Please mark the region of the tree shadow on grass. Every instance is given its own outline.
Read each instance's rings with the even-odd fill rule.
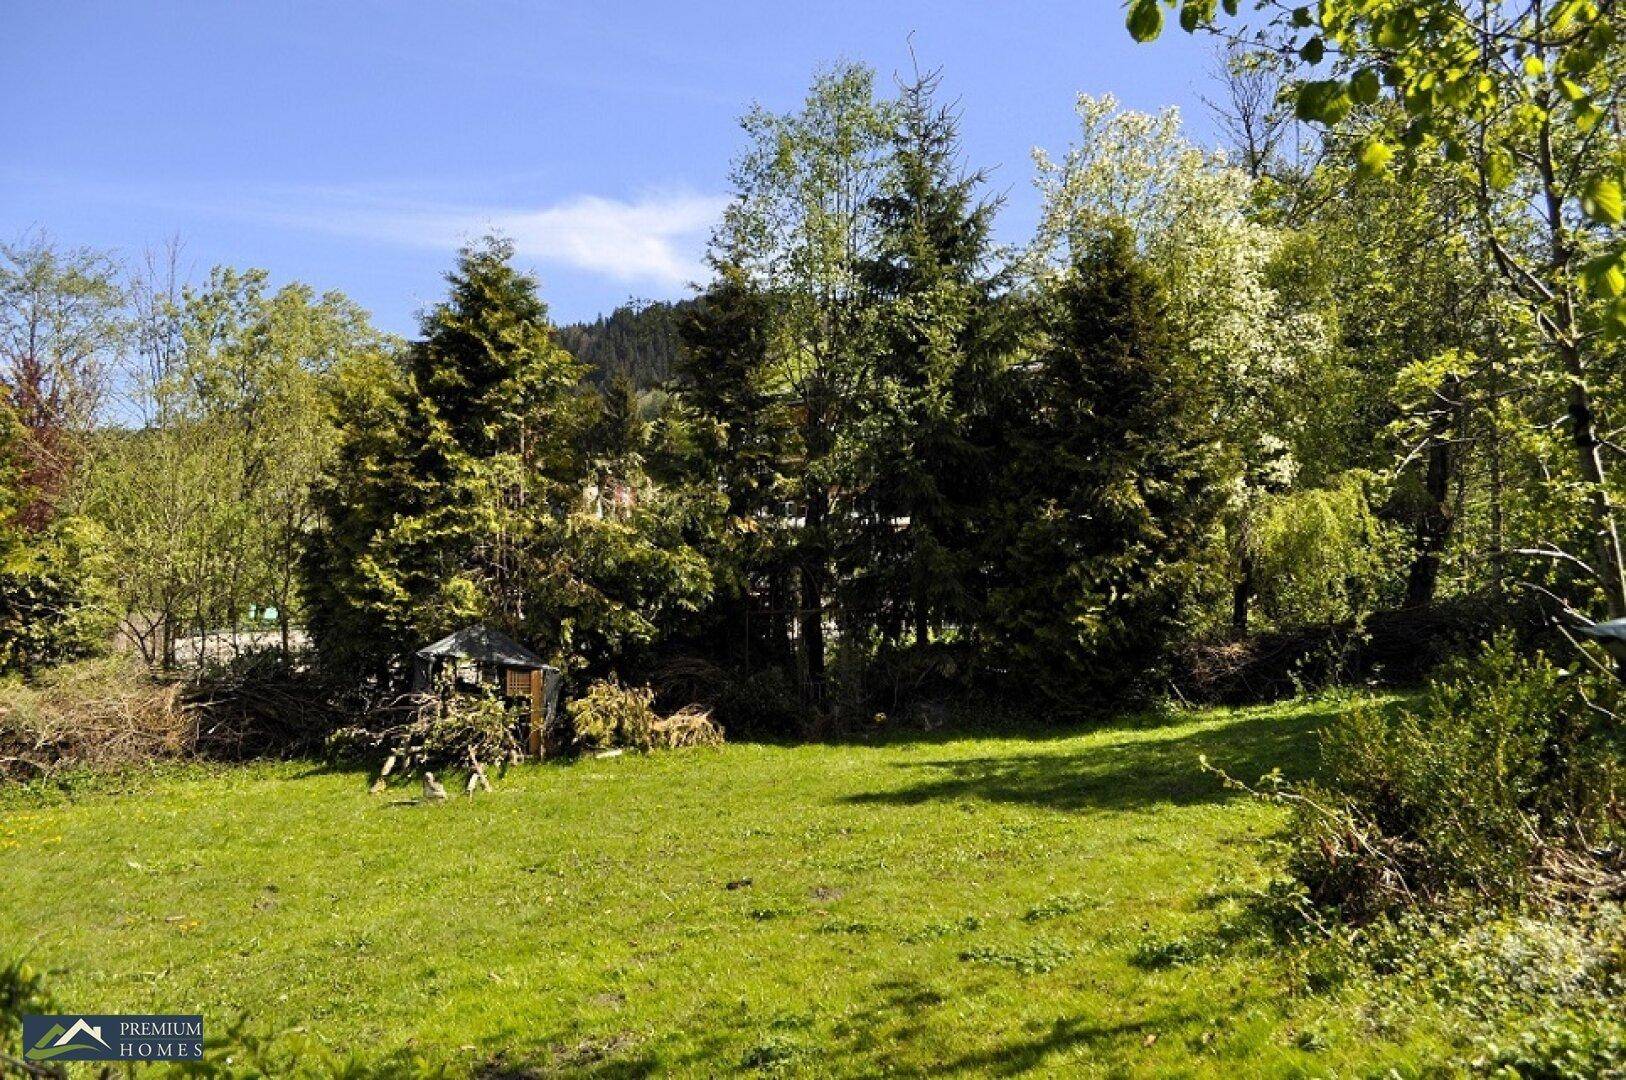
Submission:
[[[915,805],[935,801],[976,800],[1031,805],[1066,811],[1093,809],[1128,810],[1156,804],[1186,805],[1229,801],[1240,793],[1227,789],[1220,777],[1202,768],[1201,759],[1230,776],[1249,783],[1278,767],[1289,779],[1304,779],[1313,773],[1316,751],[1314,732],[1336,718],[1343,708],[1331,705],[1286,716],[1273,712],[1240,717],[1194,732],[1173,727],[1164,731],[1140,729],[1120,730],[1118,736],[1071,753],[1036,753],[899,763],[916,781],[895,789],[850,795],[843,801],[864,804]]]
[[[1030,1039],[1019,1039],[990,1050],[974,1052],[941,1064],[936,1071],[943,1075],[1007,1076],[1022,1075],[1044,1066],[1053,1055],[1085,1047],[1129,1041],[1142,1042],[1146,1036],[1154,1036],[1195,1019],[1194,1014],[1169,1012],[1141,1019],[1109,1023],[1094,1022],[1084,1018],[1065,1018],[1054,1021],[1047,1031]]]

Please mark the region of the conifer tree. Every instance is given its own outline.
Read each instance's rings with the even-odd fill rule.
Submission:
[[[696,480],[726,493],[726,520],[716,539],[717,583],[714,638],[731,662],[757,668],[778,665],[788,673],[792,666],[791,611],[794,605],[794,536],[783,511],[795,494],[792,475],[795,435],[793,414],[779,391],[769,347],[772,324],[770,300],[739,267],[720,260],[715,280],[685,313],[680,328],[682,346],[676,366],[682,400],[704,421],[708,433]]]
[[[422,319],[422,339],[409,347],[401,377],[375,366],[345,385],[340,404],[342,431],[338,464],[321,497],[325,517],[308,550],[306,578],[313,639],[330,661],[387,677],[388,664],[410,646],[482,617],[515,629],[527,621],[522,565],[528,515],[548,502],[552,487],[568,480],[572,426],[579,419],[570,399],[583,368],[554,342],[535,280],[512,266],[513,244],[493,237],[465,249],[449,278],[450,294]]]
[[[967,620],[970,533],[987,490],[985,454],[976,441],[984,401],[996,364],[990,230],[997,204],[979,197],[986,174],[961,170],[957,113],[935,101],[940,77],[933,71],[902,87],[884,186],[871,205],[877,233],[874,255],[863,264],[862,275],[877,321],[876,370],[859,439],[852,533],[841,554],[847,572],[841,607],[850,632],[873,627],[882,641],[897,641],[908,628],[918,643],[928,642],[934,625]]]
[[[1083,240],[1070,268],[1052,287],[1044,315],[1048,337],[1033,365],[1019,370],[1014,415],[1031,418],[1016,435],[1014,460],[1004,483],[1001,520],[987,558],[996,582],[990,602],[989,630],[1009,669],[1053,697],[1070,701],[1095,700],[1153,687],[1214,540],[1231,470],[1216,433],[1204,374],[1183,358],[1168,323],[1160,288],[1139,259],[1127,228],[1112,225]]]

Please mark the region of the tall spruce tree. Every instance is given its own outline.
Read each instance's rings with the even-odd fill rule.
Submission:
[[[795,454],[795,416],[780,390],[769,345],[773,327],[771,301],[740,267],[719,260],[714,281],[684,314],[680,323],[681,348],[676,367],[680,397],[706,424],[705,451],[695,466],[699,481],[727,494],[726,525],[718,533],[714,560],[718,575],[710,636],[723,658],[752,669],[777,666],[789,674],[794,667],[791,620],[794,604],[794,535],[783,511],[796,494],[792,476]]]
[[[1081,240],[1070,267],[1052,284],[1044,305],[1045,340],[1034,362],[1013,370],[1013,455],[1002,491],[1000,520],[986,558],[994,579],[987,626],[999,660],[1024,683],[1064,702],[1100,701],[1152,688],[1185,613],[1203,560],[1213,548],[1231,469],[1214,427],[1212,400],[1201,371],[1184,358],[1167,319],[1161,289],[1140,260],[1128,229],[1111,225]]]
[[[387,675],[390,662],[413,644],[446,632],[470,618],[488,618],[514,629],[528,622],[522,569],[529,514],[548,500],[551,487],[568,481],[572,426],[580,422],[573,395],[583,367],[555,343],[535,279],[514,268],[512,243],[490,237],[461,251],[457,268],[448,275],[449,296],[422,317],[422,339],[410,346],[400,375],[376,366],[341,384],[339,460],[320,496],[323,519],[308,545],[305,580],[313,640],[326,657],[343,668]]]
[[[939,74],[931,71],[902,87],[883,187],[871,204],[877,236],[873,255],[860,268],[876,322],[876,367],[855,454],[854,512],[840,558],[845,571],[840,607],[849,635],[873,631],[881,643],[896,643],[910,630],[917,643],[929,642],[934,627],[968,620],[971,534],[987,491],[986,455],[975,439],[996,361],[990,230],[997,203],[980,198],[986,173],[962,170],[958,118],[953,108],[937,104]]]
[[[844,480],[856,422],[860,421],[875,368],[870,309],[860,267],[873,255],[877,232],[870,204],[879,191],[891,136],[890,104],[875,99],[873,70],[851,63],[838,65],[816,78],[801,109],[781,116],[756,108],[743,121],[752,143],[731,172],[738,195],[726,210],[713,247],[719,259],[741,268],[767,302],[772,318],[768,337],[778,391],[798,419],[796,636],[801,687],[808,702],[823,703],[826,693],[826,633],[837,576],[836,547],[852,511]]]

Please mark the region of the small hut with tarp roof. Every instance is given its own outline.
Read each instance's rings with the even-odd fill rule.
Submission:
[[[450,675],[454,686],[459,689],[493,691],[509,702],[527,702],[529,706],[524,735],[533,757],[541,753],[543,732],[552,726],[556,715],[561,676],[559,670],[547,664],[539,655],[500,631],[481,623],[463,628],[417,651],[414,655],[413,688],[422,691],[434,686],[438,676]]]

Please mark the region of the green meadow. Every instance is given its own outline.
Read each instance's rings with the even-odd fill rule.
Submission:
[[[0,816],[0,939],[44,969],[62,1007],[105,1012],[201,1011],[215,1032],[240,1015],[251,1030],[294,1031],[385,1069],[421,1060],[482,1076],[585,1075],[1319,1075],[1412,1070],[1434,1053],[1426,1034],[1362,1029],[1338,997],[1303,995],[1289,955],[1229,936],[1246,896],[1269,880],[1282,810],[1227,789],[1199,759],[1249,781],[1274,768],[1302,776],[1314,765],[1313,730],[1334,715],[1333,705],[1297,704],[1139,719],[1103,728],[1006,731],[794,746],[752,744],[514,768],[489,794],[424,805],[408,787],[369,797],[366,775],[301,762],[155,772],[55,792],[9,793]]]

